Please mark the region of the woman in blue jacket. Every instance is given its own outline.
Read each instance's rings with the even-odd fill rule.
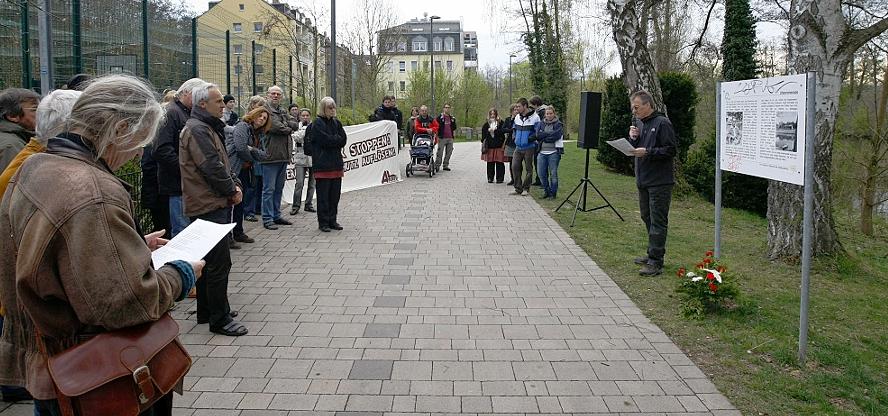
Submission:
[[[545,111],[544,119],[536,124],[536,137],[539,144],[539,150],[537,158],[537,172],[545,192],[544,199],[555,199],[557,194],[558,186],[558,177],[557,172],[561,157],[564,152],[563,124],[558,118],[554,107],[548,106]]]

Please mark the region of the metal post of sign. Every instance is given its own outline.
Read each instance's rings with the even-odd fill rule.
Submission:
[[[715,196],[715,224],[714,247],[714,252],[715,258],[720,258],[721,246],[721,230],[722,208],[722,175],[720,162],[721,156],[721,146],[722,134],[721,127],[722,83],[718,81],[716,89],[716,112],[717,116],[715,145],[716,143],[715,172],[715,182],[714,186]]]
[[[801,284],[800,313],[799,340],[799,349],[798,356],[800,366],[804,367],[807,353],[809,286],[812,255],[813,219],[813,214],[815,154],[814,152],[815,146],[816,76],[815,72],[808,72],[807,77],[806,114],[804,199],[801,271],[802,275]]]

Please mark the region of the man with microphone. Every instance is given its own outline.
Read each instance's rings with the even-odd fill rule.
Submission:
[[[630,142],[634,147],[636,185],[637,184],[641,217],[645,224],[648,236],[648,244],[647,255],[634,259],[634,263],[641,266],[639,274],[643,276],[653,276],[661,274],[663,269],[668,223],[668,216],[674,182],[674,158],[677,152],[677,141],[672,124],[663,113],[655,111],[651,95],[645,91],[637,91],[630,96],[632,111],[636,121],[629,129]]]

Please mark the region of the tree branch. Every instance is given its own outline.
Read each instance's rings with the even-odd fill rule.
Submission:
[[[701,46],[709,25],[711,16],[716,5],[717,1],[713,0],[710,5],[703,28],[701,32],[699,37],[695,43],[693,48],[688,58],[685,63],[686,65],[693,60],[698,49]]]
[[[888,30],[888,17],[886,17],[868,27],[861,29],[853,30],[848,37],[842,50],[843,53],[849,54],[856,51],[869,41],[887,30]]]

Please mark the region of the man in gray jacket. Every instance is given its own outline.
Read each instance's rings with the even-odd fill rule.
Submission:
[[[280,209],[284,184],[286,177],[286,167],[292,151],[292,141],[290,135],[298,127],[297,122],[290,117],[286,108],[281,105],[283,98],[283,90],[277,86],[273,86],[268,89],[266,109],[267,107],[271,121],[271,127],[265,135],[263,142],[263,148],[268,158],[260,162],[263,174],[262,217],[264,228],[272,230],[277,229],[277,225],[292,225],[289,221],[281,217]]]
[[[11,88],[0,92],[0,172],[6,168],[35,134],[36,122],[36,113],[40,98],[36,93],[30,90],[19,88]]]

